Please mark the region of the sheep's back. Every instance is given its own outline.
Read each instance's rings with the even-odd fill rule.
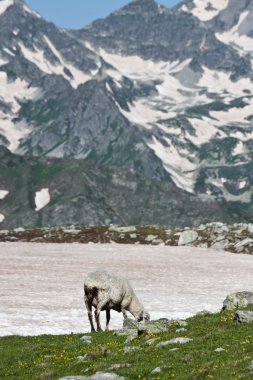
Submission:
[[[113,302],[111,303],[120,304],[124,298],[124,304],[129,304],[131,301],[133,293],[133,289],[127,279],[120,277],[114,275],[106,271],[96,271],[88,274],[84,282],[84,287],[91,289],[97,288],[98,290],[102,291],[107,294],[108,298]]]

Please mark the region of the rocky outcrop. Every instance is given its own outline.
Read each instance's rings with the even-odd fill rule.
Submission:
[[[232,310],[241,308],[245,308],[249,305],[253,305],[253,292],[249,292],[245,291],[243,292],[241,292],[233,293],[227,296],[223,303],[223,310]]]
[[[0,230],[0,241],[4,242],[11,241],[42,242],[61,243],[71,243],[75,242],[82,243],[105,243],[132,244],[141,244],[196,247],[209,248],[237,253],[253,254],[253,224],[248,224],[244,223],[228,225],[221,223],[209,223],[203,224],[196,228],[163,228],[157,227],[119,226],[113,225],[109,227],[82,227],[78,226],[32,229],[26,229],[20,228],[12,230]]]
[[[252,323],[253,321],[253,311],[247,311],[239,310],[235,313],[234,320],[239,322],[240,323]]]

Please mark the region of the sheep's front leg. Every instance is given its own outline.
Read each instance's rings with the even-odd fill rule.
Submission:
[[[109,327],[110,317],[110,309],[106,309],[106,326],[105,331],[109,331]]]
[[[97,326],[97,331],[102,331],[101,325],[100,322],[100,310],[98,310],[98,305],[95,311],[95,318]]]
[[[84,296],[84,300],[85,304],[88,314],[88,316],[91,328],[91,332],[95,332],[95,328],[93,323],[92,312],[92,302],[90,302],[86,296],[85,294]]]

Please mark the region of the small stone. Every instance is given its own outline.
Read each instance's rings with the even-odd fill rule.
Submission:
[[[175,344],[179,343],[180,344],[184,344],[189,342],[193,340],[192,339],[184,337],[179,337],[172,339],[169,341],[168,340],[169,344]]]
[[[91,342],[91,338],[92,340],[91,336],[87,335],[85,335],[81,337],[80,340],[81,340],[85,343],[90,344]]]
[[[181,246],[183,246],[192,243],[198,239],[198,233],[196,231],[190,230],[186,230],[188,231],[183,231],[180,235],[178,245]]]
[[[180,325],[178,326],[185,327],[189,324],[184,320],[176,320],[176,322]]]
[[[116,363],[114,364],[110,367],[112,370],[124,368],[130,368],[131,366],[131,364],[127,363]]]
[[[225,351],[225,349],[221,348],[217,348],[213,351],[217,352],[221,352]]]
[[[229,242],[227,239],[219,241],[215,242],[212,246],[211,244],[211,248],[216,250],[219,251],[226,250],[224,249],[228,248]]]
[[[36,364],[36,367],[43,368],[45,368],[49,366],[49,363],[47,362],[43,363],[40,363]]]
[[[152,240],[152,245],[165,245],[164,241],[161,239],[156,239]]]
[[[151,374],[161,373],[162,371],[161,367],[157,367],[151,371]]]
[[[185,332],[188,330],[185,328],[180,328],[176,330],[176,333],[180,333]]]
[[[248,224],[248,231],[249,233],[253,233],[253,224]]]
[[[78,356],[77,358],[78,362],[85,362],[87,359],[87,354],[83,356]]]
[[[235,315],[233,319],[241,323],[252,323],[253,321],[253,311],[244,311],[238,310]]]
[[[158,237],[156,236],[158,235],[148,235],[145,239],[146,242],[151,242]]]
[[[117,226],[110,226],[109,229],[109,231],[113,231],[121,233],[125,233],[136,232],[137,230],[135,226],[124,226],[126,227],[122,226],[123,227]]]
[[[124,380],[124,377],[111,373],[107,373],[97,372],[97,373],[91,376],[68,376],[60,378],[59,380]]]

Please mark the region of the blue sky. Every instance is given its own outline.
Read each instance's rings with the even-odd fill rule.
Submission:
[[[30,7],[40,13],[46,20],[54,22],[58,26],[67,28],[78,29],[88,24],[96,19],[105,17],[110,13],[130,2],[130,0],[26,0],[26,2]],[[179,2],[179,0],[157,0],[157,2],[167,7],[171,7]]]

